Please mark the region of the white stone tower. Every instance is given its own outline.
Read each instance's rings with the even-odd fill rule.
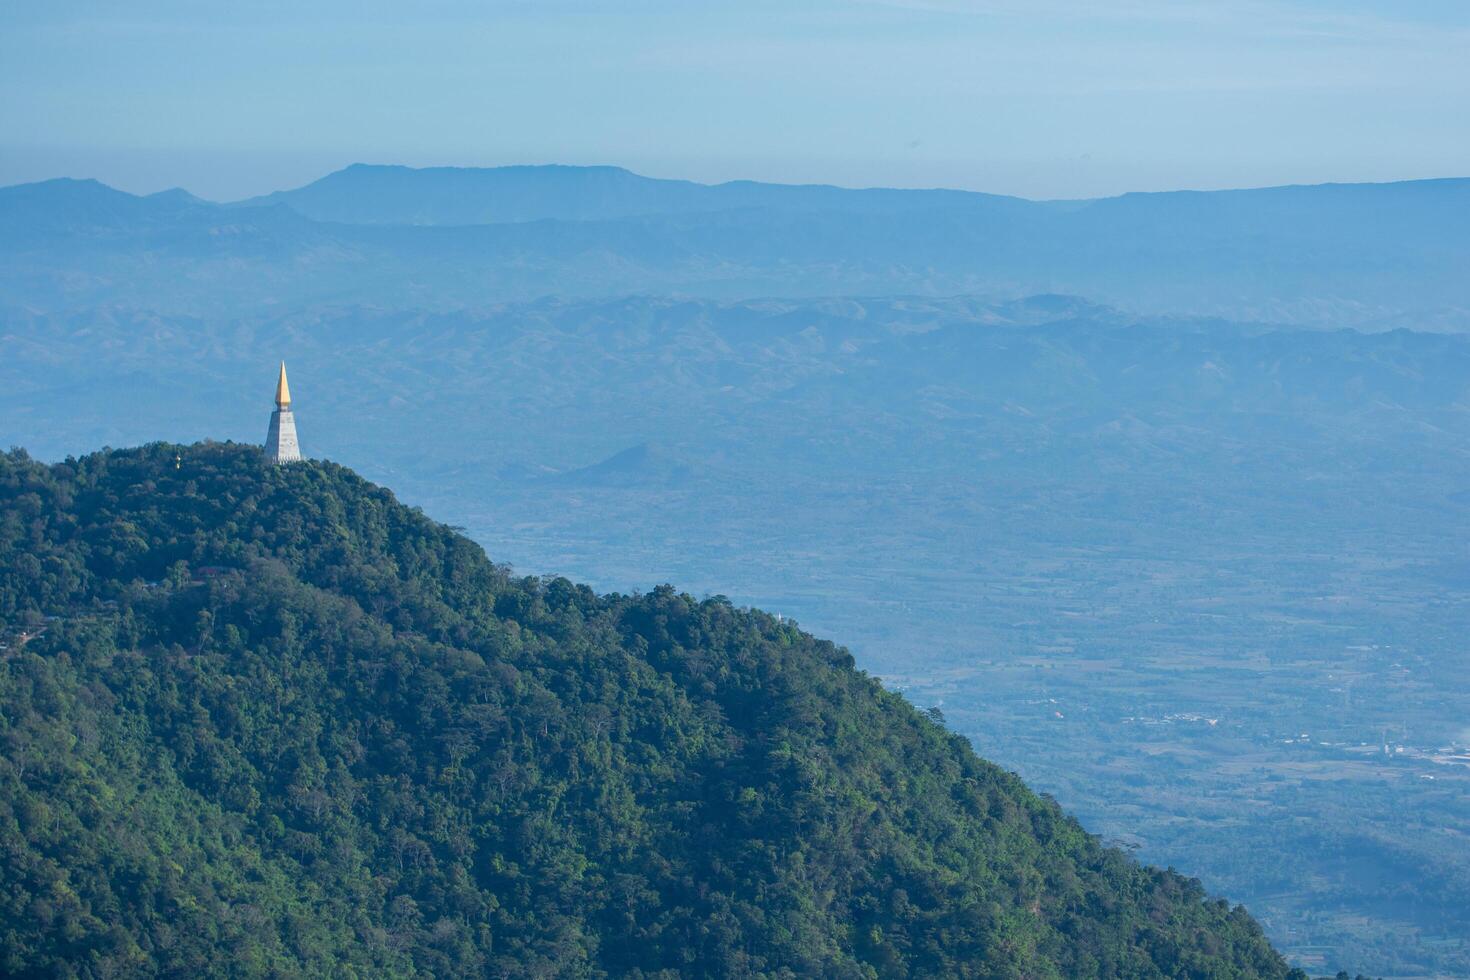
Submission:
[[[271,462],[281,464],[302,460],[298,442],[285,366],[282,361],[275,398],[277,409],[272,413],[265,448],[266,453]]]

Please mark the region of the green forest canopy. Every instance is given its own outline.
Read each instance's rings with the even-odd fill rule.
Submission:
[[[471,542],[339,466],[317,462],[272,468],[255,447],[212,443],[99,453],[47,467],[14,450],[0,462],[0,973],[26,975],[335,975],[1296,978],[1244,910],[1207,897],[1197,881],[1141,865],[1086,833],[1076,822],[854,666],[847,652],[768,615],[661,587],[645,595],[600,595],[566,580],[514,577]]]

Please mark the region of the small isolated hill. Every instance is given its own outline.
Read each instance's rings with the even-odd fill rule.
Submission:
[[[641,443],[620,451],[596,463],[547,476],[545,482],[554,486],[596,488],[677,487],[689,484],[695,465],[661,444]]]
[[[1292,975],[1245,910],[1208,898],[1198,882],[1132,862],[858,669],[844,650],[764,614],[659,588],[646,595],[600,595],[562,579],[515,578],[469,541],[328,462],[270,468],[255,447],[206,444],[99,453],[47,467],[16,451],[0,458],[0,973],[15,975],[663,976],[1271,978]]]

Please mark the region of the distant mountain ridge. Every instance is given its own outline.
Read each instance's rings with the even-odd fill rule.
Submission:
[[[1003,299],[1037,293],[1075,293],[1138,313],[1186,313],[1315,325],[1412,326],[1421,321],[1446,329],[1470,329],[1470,179],[1142,194],[1080,202],[1039,202],[958,191],[859,190],[737,182],[718,185],[648,179],[617,168],[428,169],[355,166],[298,189],[232,205],[209,204],[180,191],[138,198],[89,181],[52,181],[0,189],[0,304],[52,310],[107,303],[174,312],[243,314],[328,301],[448,309],[546,296],[603,297],[634,292],[675,293],[725,299],[767,296],[979,294]]]
[[[1075,214],[1098,206],[1110,215],[1125,214],[1143,218],[1184,208],[1198,216],[1212,212],[1246,217],[1249,203],[1258,203],[1281,214],[1358,200],[1371,207],[1398,208],[1448,192],[1470,201],[1470,177],[1386,182],[1303,184],[1205,191],[1184,190],[1128,193],[1093,199],[1037,200],[958,189],[852,188],[826,184],[788,184],[743,180],[706,184],[688,180],[646,177],[617,166],[520,165],[497,167],[412,167],[356,163],[300,187],[232,203],[236,208],[281,203],[314,220],[353,224],[468,225],[539,221],[602,221],[656,215],[682,215],[757,208],[875,214],[897,214],[947,209],[1015,215]]]
[[[946,208],[1022,210],[1036,205],[1018,198],[956,190],[849,189],[830,185],[788,185],[743,180],[711,185],[684,180],[649,178],[618,167],[549,165],[482,168],[437,167],[431,168],[355,164],[301,187],[239,202],[235,206],[282,203],[315,220],[354,224],[460,225],[512,223],[546,220],[569,221],[603,221],[654,215],[684,215],[755,208],[838,211],[879,214]]]

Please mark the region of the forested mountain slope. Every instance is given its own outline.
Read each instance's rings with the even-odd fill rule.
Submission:
[[[254,447],[209,444],[102,453],[46,467],[14,451],[0,465],[0,881],[0,972],[42,975],[343,973],[532,976],[668,976],[1285,977],[1289,971],[1244,911],[1207,898],[1197,882],[1134,864],[854,667],[846,652],[769,616],[670,591],[600,597],[567,581],[514,578],[468,541],[337,466],[320,462],[272,469]]]

